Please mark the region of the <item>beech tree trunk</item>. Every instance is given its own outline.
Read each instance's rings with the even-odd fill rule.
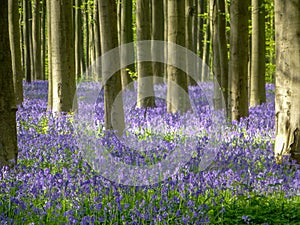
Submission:
[[[82,0],[75,0],[75,46],[75,71],[76,79],[78,80],[84,72],[85,71],[84,58],[83,38],[83,32],[82,13],[81,7],[82,3]]]
[[[73,100],[76,88],[75,83],[75,76],[74,43],[72,27],[72,2],[68,0],[56,0],[51,2],[50,14],[51,26],[51,32],[50,36],[51,40],[51,50],[52,82],[52,111],[57,112],[68,112],[72,110]]]
[[[27,82],[31,82],[31,60],[30,41],[31,36],[30,33],[30,27],[29,18],[30,6],[29,4],[30,2],[26,0],[23,0],[23,26],[24,44],[24,60],[25,74],[25,78]]]
[[[137,107],[155,107],[155,101],[153,85],[153,80],[146,79],[142,79],[149,76],[153,76],[152,66],[152,62],[137,62],[138,76],[138,88]],[[150,1],[148,0],[137,0],[136,5],[136,16],[137,32],[136,30],[137,41],[149,40],[151,39],[150,28],[150,9],[149,11]],[[144,46],[143,50],[137,45],[137,57],[139,60],[139,54],[145,54],[144,52],[151,54],[151,46]]]
[[[32,27],[32,36],[33,52],[33,56],[32,54],[34,64],[33,69],[34,69],[33,74],[35,80],[39,80],[42,78],[41,57],[41,38],[40,11],[40,0],[34,0],[33,3],[33,8]]]
[[[16,120],[16,112],[15,97],[13,87],[13,76],[11,54],[9,42],[9,33],[8,10],[8,1],[2,1],[0,9],[0,53],[0,94],[0,167],[7,165],[11,160],[15,160],[15,164],[17,161],[18,152],[17,143]]]
[[[20,39],[19,18],[18,5],[18,1],[9,0],[8,3],[8,7],[9,25],[10,47],[11,51],[12,61],[13,79],[14,87],[14,91],[16,99],[16,103],[17,105],[21,105],[23,101],[23,85],[22,83],[24,74],[21,62],[21,56]]]
[[[177,52],[170,49],[168,49],[168,59],[169,63],[167,68],[168,76],[167,104],[167,108],[168,112],[176,113],[177,112],[183,113],[189,110],[191,106],[188,98],[187,97],[188,94],[187,77],[185,72],[176,67],[171,65],[171,61],[178,65],[186,61],[185,56],[178,55]],[[168,41],[174,43],[178,45],[185,46],[185,0],[176,0],[178,1],[168,0]]]
[[[265,4],[264,0],[252,0],[252,26],[251,61],[250,94],[250,102],[249,106],[252,107],[259,105],[266,101],[265,78],[265,46],[265,15],[264,4]]]
[[[276,88],[275,97],[276,125],[275,150],[275,156],[277,163],[281,163],[286,156],[290,157],[300,163],[300,72],[300,23],[300,0],[288,1],[275,0],[275,18],[276,62]]]
[[[123,131],[125,127],[124,118],[123,103],[122,98],[116,98],[122,89],[121,82],[121,76],[120,71],[113,74],[113,76],[108,79],[107,78],[111,71],[107,62],[102,62],[102,70],[104,82],[104,100],[105,116],[104,121],[106,130],[110,130],[115,129],[118,133],[118,135],[122,135]],[[100,29],[101,47],[103,55],[108,51],[117,47],[118,46],[117,23],[117,6],[115,0],[98,0],[99,7],[100,21]],[[116,64],[120,63],[120,59],[121,58],[117,57],[114,62],[109,62]],[[117,107],[113,108],[114,101]],[[115,127],[112,126],[115,125]]]
[[[164,39],[164,13],[163,2],[162,0],[160,1],[152,0],[152,36],[151,40],[156,40],[163,41]],[[164,64],[159,62],[153,62],[152,66],[153,68],[154,83],[158,83],[161,81],[159,81],[162,77],[163,79],[164,69]],[[164,55],[164,49],[157,49],[152,47],[152,54],[160,55]],[[156,79],[156,77],[160,78],[160,79]]]
[[[229,71],[231,83],[231,120],[240,120],[240,118],[248,116],[248,12],[249,0],[232,0],[230,8],[230,23],[231,27],[230,36],[230,58]]]

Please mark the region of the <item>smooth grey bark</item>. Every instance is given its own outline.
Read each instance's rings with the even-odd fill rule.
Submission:
[[[210,25],[211,27],[210,21],[211,20],[207,19],[205,32],[205,36],[203,42],[203,50],[202,54],[203,54],[202,68],[200,72],[201,72],[201,76],[200,77],[201,81],[205,81],[209,79],[209,72],[210,58],[211,42],[210,44],[211,36],[211,30]],[[210,9],[210,4],[204,4],[205,8],[206,6],[206,11],[209,15]]]
[[[72,27],[72,2],[68,0],[57,0],[55,1],[51,1],[50,15],[51,25],[51,32],[50,36],[51,40],[51,47],[52,79],[52,96],[53,94],[52,111],[55,112],[68,112],[72,110],[74,96],[76,87],[75,86],[75,57],[73,32]]]
[[[221,77],[221,83],[220,85],[222,89],[224,99],[224,103],[228,113],[228,98],[229,94],[228,79],[228,53],[227,46],[226,25],[226,15],[225,4],[225,0],[217,0],[218,10],[218,37],[219,49]]]
[[[75,75],[77,80],[79,80],[82,74],[84,73],[85,69],[84,61],[83,34],[83,29],[82,14],[82,10],[81,8],[82,4],[82,0],[75,0],[75,13],[74,17],[75,21],[75,66]]]
[[[121,31],[120,37],[121,35],[121,40],[120,40],[122,45],[133,42],[133,32],[132,9],[133,5],[132,4],[132,0],[122,0],[121,5]],[[125,88],[128,84],[132,82],[132,79],[129,72],[135,72],[135,69],[134,64],[131,64],[121,70],[122,87]],[[121,51],[121,63],[123,66],[124,62],[123,64],[124,60],[126,63],[128,56],[127,57],[128,52],[125,51]]]
[[[230,8],[230,23],[231,27],[230,36],[230,54],[229,71],[231,82],[231,120],[240,120],[240,118],[248,116],[248,12],[249,0],[232,0]]]
[[[99,58],[101,55],[101,48],[100,33],[99,16],[99,12],[98,1],[95,1],[94,4],[94,42],[95,52],[94,69],[95,74],[93,79],[97,81],[101,79],[101,71],[99,65],[95,65],[95,63],[97,63]]]
[[[21,56],[20,37],[19,22],[18,1],[10,0],[8,2],[8,9],[9,27],[10,45],[12,61],[13,78],[14,90],[15,95],[16,99],[15,100],[17,105],[21,105],[23,101],[23,86],[22,82],[24,74],[21,62]]]
[[[250,99],[249,106],[252,107],[259,105],[266,101],[265,78],[266,67],[265,66],[266,55],[265,46],[265,11],[264,7],[265,1],[263,0],[252,0],[252,30],[251,53],[251,60],[250,93]]]
[[[33,2],[32,9],[33,7],[32,26],[32,36],[33,52],[33,56],[32,54],[34,64],[33,69],[33,76],[35,80],[39,80],[42,78],[42,74],[41,61],[42,61],[41,56],[41,27],[40,20],[41,22],[40,9],[40,0],[34,0]]]
[[[160,1],[152,0],[152,25],[151,38],[152,40],[156,40],[163,41],[164,39],[164,14],[163,1]],[[164,69],[164,64],[159,62],[153,62],[152,67],[153,69],[154,83],[160,83],[163,77]],[[152,50],[151,48],[152,55],[164,55],[164,49],[158,49],[151,46]],[[158,79],[155,78],[158,77]]]
[[[219,40],[219,23],[218,19],[219,11],[218,7],[217,2],[216,0],[210,0],[210,13],[212,41],[213,61],[213,67],[214,83],[214,95],[213,99],[214,107],[216,110],[221,109],[222,105],[221,91],[220,87],[221,83],[221,72],[220,61]]]
[[[3,1],[0,8],[0,52],[0,93],[0,167],[8,165],[11,160],[14,160],[17,164],[18,151],[17,142],[16,119],[16,112],[15,97],[13,87],[13,76],[11,55],[9,41],[9,33],[8,10],[8,1]]]
[[[155,107],[155,101],[153,85],[153,79],[143,79],[149,76],[153,76],[152,66],[152,62],[137,62],[138,76],[138,88],[137,93],[138,91],[137,102],[137,107]],[[150,28],[150,12],[149,8],[150,2],[149,0],[136,0],[136,35],[137,41],[149,40],[151,39]],[[137,60],[140,54],[151,54],[151,46],[143,46],[143,49],[141,49],[138,44],[137,49]]]
[[[186,48],[193,52],[195,52],[194,27],[195,16],[195,11],[194,0],[185,0],[185,28],[186,26],[185,35],[185,44]],[[189,85],[196,85],[195,81],[190,77],[191,71],[194,71],[196,67],[196,65],[193,65],[191,61],[187,59],[186,58],[187,68],[186,70],[187,74],[187,80]]]
[[[121,137],[122,134],[125,127],[123,106],[123,102],[122,97],[117,98],[117,95],[121,93],[122,88],[121,81],[121,76],[120,71],[113,74],[114,75],[107,80],[107,76],[111,73],[108,63],[102,61],[102,69],[104,84],[104,102],[105,116],[104,121],[106,130],[116,130]],[[99,7],[100,21],[100,27],[101,49],[103,54],[108,51],[117,47],[118,46],[117,27],[117,8],[115,0],[98,0]],[[116,57],[115,61],[110,63],[116,64],[120,64],[120,57]],[[117,105],[113,109],[113,104]]]
[[[30,6],[29,4],[30,2],[26,0],[23,0],[23,27],[24,45],[24,60],[25,74],[25,78],[27,82],[31,82],[32,78],[31,77],[31,60],[30,41],[31,36],[30,33],[30,25],[29,18]]]
[[[276,78],[275,82],[276,86],[275,97],[275,113],[276,111],[275,124],[276,128],[275,135],[275,145],[274,149],[275,157],[277,163],[282,163],[286,157],[295,160],[300,164],[300,72],[300,9],[300,0],[287,1],[275,0],[275,23],[276,57]]]
[[[41,75],[41,79],[44,80],[46,79],[46,60],[47,56],[46,54],[47,50],[46,37],[47,30],[46,29],[47,16],[46,9],[46,0],[42,0],[42,7],[41,28],[41,49],[42,47],[41,54],[41,70],[42,74]]]
[[[47,27],[48,37],[47,41],[48,49],[48,92],[47,111],[51,111],[53,106],[53,89],[52,68],[52,59],[51,52],[52,47],[51,42],[51,18],[50,14],[51,4],[52,1],[47,0],[49,1],[46,2],[47,20]]]
[[[176,62],[174,63],[178,65],[183,62],[185,64],[186,59],[185,55],[179,55],[177,51],[173,51],[173,49],[168,49],[168,65],[167,69],[168,77],[167,102],[167,111],[172,113],[176,113],[178,112],[182,113],[186,112],[191,108],[188,96],[188,92],[187,79],[186,73],[178,68],[171,65],[171,62]],[[185,46],[185,0],[176,0],[178,1],[168,0],[168,41],[174,43],[178,45]]]

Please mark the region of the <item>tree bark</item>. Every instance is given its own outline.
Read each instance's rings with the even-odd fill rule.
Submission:
[[[15,163],[17,163],[18,150],[17,145],[16,117],[16,110],[15,97],[13,87],[13,76],[11,54],[9,42],[9,33],[8,10],[8,1],[2,1],[0,9],[0,30],[1,28],[0,37],[0,99],[0,167],[7,165],[11,160],[15,160]]]
[[[152,66],[152,62],[137,62],[138,76],[138,88],[137,107],[155,107],[155,101],[153,85],[153,80],[145,79],[144,78],[149,76],[153,76]],[[150,30],[150,12],[149,8],[150,0],[137,0],[136,5],[136,19],[137,29],[136,33],[137,41],[149,40],[151,39]],[[143,46],[143,50],[137,45],[137,57],[139,60],[139,54],[146,54],[151,52],[151,46]]]
[[[164,14],[163,1],[160,1],[152,0],[152,36],[152,40],[156,40],[163,41],[164,39]],[[163,65],[165,64],[158,62],[153,62],[152,67],[153,69],[154,83],[160,83],[163,77],[164,70]],[[164,55],[164,49],[157,49],[152,47],[152,55]],[[155,78],[158,77],[158,79]]]
[[[50,111],[52,110],[53,104],[53,88],[52,82],[53,84],[52,73],[52,59],[51,52],[52,47],[51,42],[51,18],[50,13],[51,5],[51,1],[48,0],[47,3],[47,19],[48,37],[47,41],[48,49],[48,101],[47,110]]]
[[[10,45],[12,60],[13,79],[14,87],[14,91],[16,99],[15,98],[16,102],[17,105],[21,105],[23,101],[23,85],[22,83],[24,74],[23,71],[21,61],[20,35],[19,24],[19,22],[18,1],[9,0],[8,2],[9,12],[8,10],[9,22],[9,27]]]
[[[120,33],[121,39],[121,43],[122,45],[133,42],[133,38],[132,9],[133,5],[132,4],[132,0],[122,0],[121,5],[121,35]],[[135,71],[134,64],[132,64],[122,68],[121,72],[122,86],[124,89],[128,84],[132,82],[129,71],[134,72]],[[125,51],[121,51],[121,64],[123,65],[126,60],[128,56],[126,55],[129,54]],[[129,70],[128,72],[127,70],[128,68]]]
[[[265,0],[252,0],[252,39],[251,48],[252,46],[251,55],[251,71],[250,98],[250,102],[249,106],[252,107],[259,105],[266,101],[265,78],[265,46],[265,12],[264,8]]]
[[[53,100],[52,111],[57,112],[68,112],[72,110],[74,94],[75,94],[75,74],[74,67],[75,69],[74,52],[74,41],[73,37],[72,26],[72,2],[68,0],[56,0],[51,2],[50,14],[51,26],[51,32],[50,36],[51,40],[51,49],[52,77],[52,88]]]
[[[231,26],[230,39],[230,59],[229,70],[231,82],[231,120],[240,120],[240,118],[248,116],[248,10],[249,0],[231,0],[230,12],[231,16],[230,21]]]
[[[221,83],[220,85],[222,89],[224,99],[224,103],[227,110],[228,110],[228,98],[229,94],[228,79],[228,52],[227,47],[226,26],[226,17],[225,4],[225,0],[217,0],[219,14],[218,15],[218,35],[219,49],[221,77]]]
[[[30,8],[29,1],[25,0],[23,0],[23,26],[24,44],[24,60],[25,74],[25,78],[27,82],[31,82],[31,60],[30,41],[30,31],[29,14]]]
[[[171,62],[175,62],[176,65],[183,63],[185,64],[186,59],[184,54],[183,56],[176,54],[178,52],[168,49],[168,66],[167,70],[168,74],[168,79],[167,102],[167,108],[168,112],[177,113],[177,112],[184,113],[190,109],[190,103],[188,98],[188,94],[187,77],[185,72],[176,67],[171,65]],[[178,45],[185,46],[185,0],[176,0],[178,1],[168,0],[168,41],[174,43]]]
[[[121,137],[122,134],[125,127],[124,119],[123,102],[121,97],[117,99],[117,95],[118,95],[122,89],[121,82],[121,76],[120,71],[113,74],[113,76],[108,79],[107,78],[111,71],[107,62],[102,61],[102,69],[104,84],[104,98],[105,116],[104,121],[106,130],[116,130]],[[117,47],[118,46],[117,27],[117,8],[115,0],[98,0],[99,7],[100,21],[100,28],[101,48],[103,54],[108,51]],[[110,63],[116,64],[120,64],[120,57],[116,57],[115,61]],[[113,108],[114,102],[117,107]],[[112,126],[115,125],[115,127]]]
[[[40,15],[40,0],[34,0],[33,3],[33,10],[32,29],[32,35],[33,41],[32,39],[33,45],[33,57],[34,67],[33,65],[34,71],[34,79],[37,80],[37,79],[40,80],[42,76],[41,63],[41,34]]]
[[[277,163],[284,161],[285,156],[289,156],[300,164],[300,73],[299,75],[300,67],[300,13],[299,9],[300,5],[300,0],[286,1],[275,0],[275,18],[276,62],[276,82],[275,102],[276,120],[275,155]]]
[[[41,75],[41,79],[44,80],[46,79],[46,57],[47,59],[46,51],[47,53],[46,34],[47,30],[46,29],[46,20],[47,22],[46,15],[47,17],[46,8],[46,0],[42,0],[42,11],[41,28],[41,34],[42,32],[41,41],[42,42],[41,44],[42,48],[41,53],[41,70],[42,74]]]
[[[76,79],[78,80],[84,72],[85,71],[84,58],[83,39],[83,33],[82,12],[81,8],[82,4],[82,0],[75,0],[75,71]]]
[[[213,99],[214,107],[217,110],[222,108],[222,104],[221,91],[220,89],[221,85],[221,78],[220,57],[220,53],[219,48],[220,50],[219,41],[219,19],[218,21],[219,11],[218,6],[216,0],[210,0],[210,8],[211,28],[212,40],[213,60],[213,65],[214,85],[214,95]]]

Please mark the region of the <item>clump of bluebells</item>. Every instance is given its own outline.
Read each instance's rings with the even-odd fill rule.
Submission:
[[[203,132],[199,135],[195,153],[187,163],[175,174],[167,179],[155,184],[132,187],[113,182],[92,168],[85,156],[86,152],[81,148],[74,130],[74,118],[72,114],[55,115],[47,111],[47,82],[40,81],[24,85],[25,99],[17,114],[19,157],[18,165],[13,169],[2,168],[0,179],[0,224],[146,224],[294,224],[299,221],[300,207],[300,173],[295,164],[276,165],[273,157],[274,131],[274,85],[267,85],[268,102],[251,109],[249,117],[224,127],[224,132],[215,157],[210,165],[204,169],[199,169],[201,158],[205,153],[205,143],[209,140],[207,132]],[[178,137],[172,132],[158,133],[143,130],[147,125],[142,119],[145,112],[136,108],[131,113],[128,131],[142,143],[150,138],[148,149],[144,154],[135,152],[129,147],[124,147],[117,139],[104,135],[101,126],[103,122],[103,104],[100,96],[95,124],[99,129],[96,133],[99,143],[109,146],[114,157],[119,157],[129,164],[144,165],[156,163],[172,151],[172,143],[180,140],[184,135]],[[201,90],[193,88],[190,95],[197,103],[199,118],[197,126],[209,131],[211,123],[211,113]],[[163,102],[157,101],[159,108],[147,110],[147,116],[154,123],[160,124],[162,112],[166,110]],[[176,126],[179,116],[165,114],[171,128]],[[154,148],[159,145],[168,147]]]

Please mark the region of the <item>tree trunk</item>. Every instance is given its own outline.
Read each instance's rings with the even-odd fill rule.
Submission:
[[[33,3],[33,13],[32,24],[33,52],[33,57],[34,67],[33,65],[34,71],[34,78],[35,80],[39,79],[40,80],[42,76],[41,63],[41,37],[40,14],[40,0],[34,0]]]
[[[264,0],[252,0],[252,40],[251,47],[252,45],[251,56],[251,74],[250,97],[250,107],[255,107],[253,106],[259,105],[266,101],[265,80],[265,70],[266,72],[265,65],[265,15],[264,4],[265,4]]]
[[[207,81],[209,77],[209,73],[210,57],[209,58],[210,54],[211,42],[210,44],[211,37],[210,20],[208,19],[206,19],[206,29],[204,29],[205,36],[203,42],[203,58],[201,73],[201,81]],[[207,2],[205,3],[203,3],[205,8],[205,12],[208,12],[209,15],[210,9],[210,4],[207,4]]]
[[[205,37],[204,26],[205,23],[204,14],[206,11],[206,0],[200,0],[199,4],[198,5],[198,11],[200,15],[198,18],[199,21],[198,22],[199,26],[198,31],[198,39],[197,51],[200,57],[201,58],[203,59],[204,58],[203,54],[204,42]]]
[[[30,47],[30,32],[29,15],[30,7],[29,9],[29,4],[30,2],[26,0],[23,0],[23,26],[24,44],[24,60],[25,74],[25,78],[27,82],[31,82],[31,57],[30,52],[31,54]]]
[[[188,98],[188,94],[187,77],[185,72],[176,67],[171,65],[171,62],[175,62],[176,65],[178,65],[185,61],[186,61],[185,56],[178,55],[177,52],[170,49],[168,49],[168,66],[167,70],[168,74],[168,79],[167,102],[167,108],[168,112],[176,113],[177,112],[184,113],[190,109],[190,103]],[[185,0],[176,0],[178,1],[168,0],[168,41],[174,43],[178,45],[185,46]]]
[[[75,71],[76,79],[78,80],[84,72],[85,68],[84,63],[84,56],[83,51],[84,53],[83,44],[83,36],[82,9],[81,11],[82,0],[75,0]]]
[[[57,0],[55,1],[51,1],[51,7],[50,11],[51,21],[51,48],[52,74],[52,88],[53,100],[52,111],[57,112],[68,112],[72,110],[73,99],[75,92],[75,74],[74,67],[75,69],[74,54],[74,41],[72,33],[72,2],[68,0]]]
[[[300,0],[288,1],[275,0],[275,14],[276,66],[276,87],[275,100],[276,122],[275,155],[277,163],[281,163],[283,160],[283,156],[290,156],[300,164],[300,72],[300,23]]]
[[[164,39],[164,14],[163,1],[160,1],[152,0],[152,40],[156,40],[163,41]],[[163,77],[163,65],[165,64],[158,62],[153,62],[152,67],[153,69],[154,83],[160,83]],[[164,55],[164,49],[157,49],[152,47],[152,55]],[[158,79],[155,78],[158,77]]]
[[[153,76],[152,66],[152,62],[138,62],[137,66],[138,72],[138,88],[137,107],[155,107],[155,101],[153,85],[153,80],[145,79],[144,78],[149,76]],[[137,37],[137,41],[149,40],[151,39],[150,30],[150,15],[149,4],[150,4],[149,0],[137,0],[136,5],[136,17],[137,31],[136,35]],[[151,53],[151,46],[143,46],[143,50],[137,45],[137,59],[139,59],[139,54]]]
[[[50,111],[52,110],[53,104],[53,88],[52,69],[52,55],[51,34],[51,17],[50,13],[51,5],[51,1],[49,0],[47,0],[47,6],[46,4],[47,14],[47,21],[48,37],[47,41],[48,49],[48,101],[47,110]]]
[[[85,57],[86,67],[86,71],[84,72],[88,73],[85,75],[89,76],[89,69],[90,63],[89,65],[90,59],[90,54],[89,56],[90,51],[89,50],[90,36],[89,31],[90,27],[89,14],[89,7],[87,2],[85,5],[85,35]]]
[[[133,30],[132,25],[133,27],[132,20],[132,0],[122,0],[121,5],[121,42],[122,46],[124,44],[133,42]],[[131,82],[132,82],[129,71],[134,72],[135,71],[134,64],[132,64],[127,66],[121,70],[122,86],[124,88]],[[127,54],[129,54],[125,51],[121,51],[121,65],[125,64],[123,62],[128,58]],[[127,70],[128,68],[129,70],[128,72]]]
[[[185,33],[185,39],[186,37],[185,44],[186,48],[193,52],[195,52],[194,39],[194,31],[193,33],[194,28],[195,8],[193,4],[193,1],[195,0],[185,0],[185,18],[186,16],[185,25],[186,28]],[[188,76],[187,77],[189,86],[190,85],[196,85],[195,81],[190,77],[191,73],[192,70],[193,72],[196,65],[193,65],[192,62],[187,59],[186,58],[187,67],[186,71]]]
[[[119,135],[122,135],[125,127],[124,118],[123,103],[122,98],[116,98],[122,89],[121,82],[121,76],[120,71],[116,72],[108,80],[107,78],[110,74],[110,68],[107,62],[102,61],[102,68],[104,84],[104,98],[105,116],[104,121],[106,130],[111,130],[113,129],[117,131]],[[103,54],[108,51],[117,47],[118,46],[117,29],[117,15],[116,2],[113,0],[98,0],[99,7],[100,21],[100,28],[101,48]],[[109,62],[115,64],[120,64],[120,59],[121,58],[117,57],[114,62]],[[116,104],[117,107],[113,109],[113,104]],[[112,127],[114,123],[115,127]]]
[[[217,2],[216,0],[210,0],[210,13],[212,41],[213,59],[213,65],[214,85],[214,95],[213,99],[214,107],[216,110],[221,109],[222,105],[221,90],[220,91],[221,79],[220,56],[219,47],[219,23],[218,19],[219,11],[218,7]]]
[[[226,21],[225,0],[217,0],[219,14],[218,15],[218,33],[219,51],[220,61],[221,79],[221,83],[220,85],[222,89],[224,100],[225,107],[226,107],[228,111],[228,98],[229,94],[228,79],[228,52],[227,47],[226,26]]]
[[[229,70],[231,81],[231,120],[240,120],[240,118],[248,116],[248,10],[249,0],[231,0],[230,12],[231,16],[230,21],[231,26],[230,39],[230,59]]]
[[[0,96],[0,167],[8,164],[10,160],[15,160],[15,163],[17,163],[18,150],[17,145],[16,117],[16,112],[15,97],[13,89],[13,76],[11,55],[9,41],[9,33],[8,10],[8,1],[2,1],[0,9],[0,30],[1,28],[0,37],[0,91],[1,89]]]
[[[41,60],[41,70],[42,74],[41,75],[41,79],[44,80],[46,79],[46,54],[47,50],[46,43],[46,31],[47,33],[46,26],[46,0],[43,0],[42,3],[42,12],[41,29],[42,36],[41,37],[42,41]]]
[[[94,79],[95,81],[99,81],[101,78],[101,74],[100,65],[95,65],[98,64],[98,59],[100,58],[101,54],[101,48],[100,43],[101,45],[100,38],[100,33],[99,16],[99,12],[98,1],[94,1],[94,22],[94,43],[95,53],[94,66],[93,64],[94,70]]]
[[[9,13],[8,12],[9,20],[9,27],[10,45],[12,60],[13,79],[14,87],[14,91],[16,99],[16,103],[17,105],[21,105],[23,101],[23,86],[22,82],[23,78],[23,71],[21,61],[20,35],[19,24],[19,22],[18,1],[16,1],[10,0],[9,2],[8,0],[9,9],[8,7]]]

